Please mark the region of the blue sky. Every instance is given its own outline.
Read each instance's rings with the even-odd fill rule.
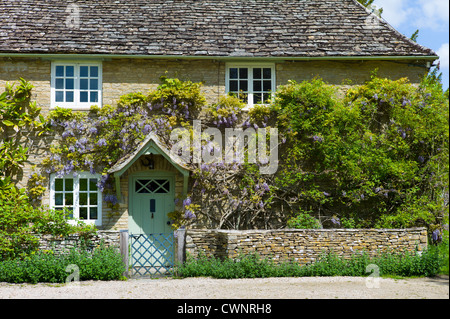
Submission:
[[[383,12],[382,17],[392,26],[405,35],[409,37],[419,28],[418,43],[434,50],[440,57],[440,70],[442,73],[442,80],[444,89],[449,88],[449,0],[375,0],[374,3],[378,8],[383,8]]]

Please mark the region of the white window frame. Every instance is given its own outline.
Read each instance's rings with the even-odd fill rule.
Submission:
[[[53,109],[57,107],[74,109],[75,110],[89,110],[91,106],[96,105],[100,107],[102,106],[102,63],[98,62],[86,61],[87,62],[79,61],[53,61],[51,64],[51,108]],[[74,102],[56,102],[56,66],[74,66]],[[98,66],[98,102],[80,102],[80,66]]]
[[[102,226],[102,195],[101,191],[97,188],[97,219],[80,219],[80,206],[79,202],[80,198],[80,178],[92,179],[95,178],[98,182],[102,176],[99,174],[91,174],[87,172],[79,172],[75,178],[73,175],[58,176],[54,173],[50,175],[50,208],[55,210],[56,206],[55,199],[56,198],[55,181],[57,179],[73,179],[73,190],[71,191],[73,194],[73,218],[81,221],[87,224],[98,226]],[[77,222],[74,220],[68,220],[69,224],[74,224]],[[64,190],[63,191],[65,193],[69,193]]]
[[[226,74],[225,84],[226,94],[230,93],[230,68],[248,68],[248,88],[247,107],[243,109],[248,110],[257,105],[253,103],[254,98],[253,85],[253,68],[271,68],[271,98],[273,98],[276,90],[276,69],[274,63],[248,63],[241,62],[237,63],[226,63],[226,69],[225,76]]]

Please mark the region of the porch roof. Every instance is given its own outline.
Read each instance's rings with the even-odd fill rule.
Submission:
[[[156,134],[150,133],[134,151],[117,162],[114,166],[109,169],[108,173],[113,175],[115,180],[116,194],[117,198],[120,200],[121,196],[120,187],[120,178],[131,166],[138,159],[143,155],[153,154],[157,155],[161,155],[173,165],[183,176],[183,195],[185,196],[187,192],[189,173],[190,168],[176,157],[171,154],[171,153]]]
[[[177,157],[172,155],[171,153],[156,134],[150,133],[141,143],[134,152],[129,154],[117,162],[114,166],[109,169],[108,173],[112,174],[117,177],[119,177],[125,173],[129,169],[133,163],[143,155],[155,154],[156,155],[161,155],[167,160],[184,176],[189,176],[189,167],[184,163]]]

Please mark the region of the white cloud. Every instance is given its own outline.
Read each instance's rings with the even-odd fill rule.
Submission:
[[[376,0],[375,3],[378,8],[382,6],[383,10],[382,17],[389,23],[396,28],[402,25],[408,25],[415,26],[418,28],[428,28],[436,30],[448,29],[449,15],[449,0]]]
[[[378,8],[383,8],[382,16],[388,23],[397,28],[398,27],[407,20],[409,14],[411,10],[406,8],[408,1],[402,0],[378,0],[374,2]]]
[[[444,43],[437,51],[436,53],[439,55],[440,59],[439,58],[441,70],[444,69],[448,69],[449,67],[449,43]]]
[[[432,29],[437,30],[444,28],[448,29],[449,15],[449,0],[419,0],[420,10],[418,17],[418,23],[419,27],[428,28]]]

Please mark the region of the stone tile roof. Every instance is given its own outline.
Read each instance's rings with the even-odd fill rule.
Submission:
[[[435,56],[434,52],[407,39],[383,20],[370,13],[355,0],[76,0],[63,1],[57,0],[0,0],[0,53],[40,53],[142,55],[255,57],[314,57],[359,56]]]

